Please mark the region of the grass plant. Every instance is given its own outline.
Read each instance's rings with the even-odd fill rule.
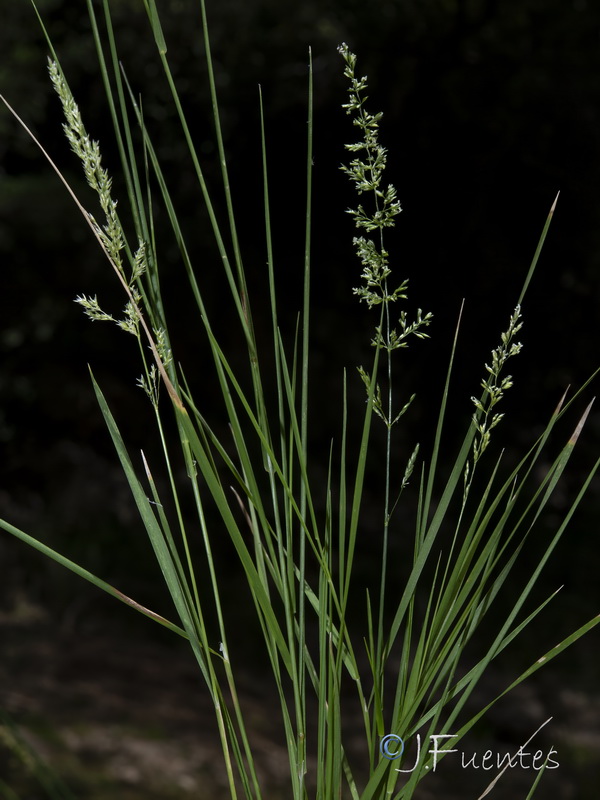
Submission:
[[[123,223],[98,143],[90,137],[50,42],[49,75],[63,108],[65,134],[98,200],[101,218],[93,217],[43,150],[74,199],[122,287],[126,304],[120,318],[104,311],[95,295],[76,298],[90,320],[112,322],[137,339],[142,366],[138,384],[148,397],[162,449],[163,464],[152,464],[147,454],[131,458],[117,418],[92,374],[96,398],[174,606],[174,621],[147,608],[4,519],[0,527],[188,641],[213,705],[230,797],[266,798],[253,755],[253,732],[246,719],[237,680],[244,655],[235,644],[236,619],[224,596],[218,540],[226,534],[233,547],[270,671],[289,759],[289,798],[410,799],[434,767],[435,754],[425,751],[411,772],[406,754],[392,761],[385,747],[422,736],[447,736],[443,747],[451,750],[495,702],[595,626],[599,618],[588,621],[518,675],[476,712],[468,702],[489,665],[534,622],[551,598],[531,608],[532,590],[600,465],[596,462],[522,587],[513,579],[531,536],[562,476],[592,405],[573,423],[573,433],[539,480],[539,468],[554,429],[574,401],[563,396],[541,434],[513,469],[505,469],[501,456],[481,470],[503,417],[497,408],[512,385],[506,362],[520,354],[525,297],[557,203],[552,206],[520,295],[487,365],[457,453],[442,452],[452,369],[459,348],[456,328],[430,452],[423,456],[416,442],[407,449],[400,472],[393,467],[397,433],[416,396],[398,400],[395,365],[408,345],[424,346],[434,317],[420,308],[411,320],[403,308],[409,281],[395,277],[385,237],[401,210],[394,186],[384,183],[387,152],[378,139],[382,114],[368,111],[366,78],[356,76],[356,55],[344,44],[339,48],[350,93],[344,107],[358,133],[358,142],[347,146],[351,161],[342,167],[359,199],[349,214],[358,232],[353,243],[363,273],[354,292],[375,317],[371,363],[351,376],[340,375],[341,428],[333,432],[325,486],[315,474],[309,449],[311,360],[312,148],[312,67],[308,73],[308,119],[303,276],[296,335],[287,341],[280,328],[279,286],[282,279],[273,244],[267,137],[261,99],[262,169],[270,352],[258,341],[253,320],[253,295],[243,262],[223,140],[204,0],[199,0],[225,209],[224,220],[218,215],[169,65],[168,50],[155,0],[146,2],[150,25],[215,242],[228,293],[228,319],[245,351],[245,365],[234,359],[220,338],[214,321],[225,313],[206,302],[206,272],[193,261],[154,138],[134,89],[127,84],[111,22],[111,0],[87,4],[122,167],[129,222]],[[205,411],[202,395],[172,348],[154,216],[159,205],[168,219],[198,316],[186,322],[204,337],[212,361],[202,366],[228,424],[225,436]],[[370,470],[382,470],[383,499],[374,578],[366,593],[353,580],[365,506],[365,479]],[[348,381],[363,381],[366,398],[356,440],[349,433]],[[362,722],[363,757],[347,750],[348,720],[356,710]],[[411,540],[412,561],[399,565],[390,555],[390,536]],[[385,462],[374,463],[371,447],[374,425],[385,427]],[[409,481],[418,487],[414,527],[408,526],[399,512],[411,499]],[[495,602],[512,580],[511,601],[498,625]],[[352,610],[364,602],[367,627],[359,631]],[[168,497],[163,494],[156,473],[167,475]],[[202,564],[193,554],[201,545]],[[340,687],[352,685],[352,698]],[[192,498],[194,515],[185,510]]]

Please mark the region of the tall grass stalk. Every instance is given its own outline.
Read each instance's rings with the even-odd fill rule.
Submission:
[[[553,429],[585,386],[568,401],[563,397],[537,440],[508,475],[499,456],[484,480],[478,473],[503,417],[496,408],[512,385],[506,362],[519,354],[524,299],[555,208],[553,204],[519,298],[494,349],[457,454],[441,450],[453,364],[460,351],[456,327],[430,453],[423,459],[417,442],[407,448],[400,474],[394,466],[395,436],[416,395],[398,400],[394,364],[409,343],[423,347],[433,315],[419,309],[413,319],[395,309],[407,299],[408,281],[394,277],[385,234],[401,211],[394,186],[383,183],[388,152],[379,142],[380,115],[367,110],[366,79],[356,77],[356,57],[345,44],[339,47],[350,92],[344,107],[359,134],[344,170],[360,199],[349,213],[358,231],[353,243],[363,271],[355,295],[376,313],[371,364],[349,377],[340,376],[342,430],[332,437],[325,486],[317,475],[309,448],[311,359],[312,145],[312,65],[309,60],[305,203],[304,269],[296,335],[288,342],[280,329],[279,271],[273,244],[267,126],[259,97],[268,303],[271,354],[261,351],[253,322],[252,289],[244,267],[221,127],[204,0],[200,1],[210,96],[225,205],[224,221],[218,214],[169,64],[168,49],[155,0],[146,3],[149,21],[228,288],[229,318],[244,345],[246,364],[234,363],[212,323],[225,312],[206,303],[206,276],[192,259],[151,130],[135,91],[126,80],[111,19],[111,1],[103,0],[101,13],[87,0],[92,30],[121,162],[131,224],[123,225],[98,145],[90,138],[50,41],[49,75],[63,108],[66,135],[99,202],[102,218],[97,222],[61,176],[125,291],[125,307],[120,319],[103,311],[96,297],[82,295],[76,299],[91,320],[114,322],[138,341],[141,364],[139,383],[150,403],[162,449],[163,465],[150,464],[148,454],[131,460],[118,422],[93,374],[91,384],[172,601],[176,622],[153,612],[9,522],[0,520],[3,529],[188,641],[213,704],[230,798],[267,796],[255,766],[254,738],[236,682],[244,655],[235,644],[236,617],[224,599],[218,539],[226,532],[236,553],[276,694],[289,762],[287,794],[293,798],[410,798],[432,769],[433,755],[426,751],[410,775],[399,772],[407,760],[383,758],[379,743],[386,734],[407,740],[417,735],[449,735],[446,747],[451,750],[497,700],[591,629],[599,620],[592,618],[518,676],[476,712],[468,702],[489,665],[534,621],[551,598],[531,609],[531,592],[600,464],[595,464],[527,580],[511,586],[512,603],[498,625],[489,614],[529,544],[529,537],[564,472],[591,406],[573,424],[574,432],[538,483],[539,466]],[[202,332],[212,358],[211,386],[218,392],[229,432],[223,436],[204,408],[203,397],[172,350],[154,218],[159,205],[167,216],[198,315],[185,321],[191,330]],[[365,509],[365,477],[372,469],[382,469],[381,543],[373,581],[364,598],[353,578]],[[350,433],[348,382],[362,380],[367,395],[356,441]],[[411,538],[412,561],[402,573],[390,554],[390,535]],[[364,745],[361,755],[346,749],[353,709],[359,709]],[[405,490],[410,480],[419,487],[413,531],[400,521],[399,509],[412,501]],[[372,428],[385,426],[385,460],[382,468],[371,456]],[[367,611],[364,631],[353,616],[359,590]],[[192,553],[200,543],[205,556],[201,567]],[[353,700],[340,690],[348,682],[354,687]],[[195,517],[182,509],[192,497]],[[476,634],[484,629],[483,644],[474,647]],[[452,465],[448,477],[443,477],[442,463]]]

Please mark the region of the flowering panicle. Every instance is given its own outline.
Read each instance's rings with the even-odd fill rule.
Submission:
[[[112,261],[131,290],[136,304],[139,298],[134,289],[135,284],[147,269],[146,245],[141,240],[134,256],[131,276],[126,278],[121,253],[125,247],[125,239],[122,226],[117,215],[117,203],[111,196],[112,180],[103,166],[98,142],[91,139],[86,131],[79,109],[56,61],[49,59],[48,66],[49,74],[55,90],[61,102],[65,119],[63,129],[73,151],[81,161],[88,185],[97,193],[101,208],[105,216],[105,221],[102,226],[97,222],[92,214],[88,212],[88,216],[97,235]],[[76,300],[83,305],[89,317],[96,320],[113,318],[100,310],[96,299],[81,297]],[[132,330],[128,321],[131,317],[132,309],[125,310],[125,320],[117,323],[127,330]],[[137,323],[132,323],[133,327],[137,329]]]
[[[388,359],[388,381],[391,387],[391,354],[395,349],[408,347],[408,337],[428,338],[422,329],[430,324],[433,315],[418,309],[416,320],[408,322],[406,313],[401,311],[398,329],[390,325],[389,303],[407,299],[408,280],[403,280],[393,291],[388,288],[388,279],[391,275],[389,255],[383,244],[383,230],[394,226],[396,216],[402,211],[395,188],[392,184],[383,185],[383,175],[387,162],[387,152],[378,139],[379,123],[383,116],[381,112],[374,115],[365,110],[367,82],[366,77],[356,78],[356,56],[343,43],[338,49],[345,62],[344,76],[349,79],[349,102],[343,105],[347,114],[353,115],[353,123],[361,131],[361,139],[358,143],[344,145],[348,151],[357,155],[347,166],[342,164],[341,169],[353,182],[358,195],[369,193],[371,197],[371,212],[362,204],[349,211],[357,228],[375,237],[364,235],[354,237],[353,242],[357,255],[362,265],[362,285],[352,290],[370,308],[382,305],[380,323],[376,326],[372,345],[386,351]],[[385,406],[380,386],[376,384],[372,389],[373,410],[383,421],[389,431],[410,406],[414,396],[396,414],[392,411],[391,388]],[[371,376],[361,366],[359,373],[369,393],[371,392]],[[413,463],[405,476],[403,487],[408,481]]]
[[[73,151],[82,163],[87,183],[98,195],[101,207],[105,217],[105,223],[101,226],[90,213],[90,219],[97,234],[116,267],[123,275],[123,267],[121,253],[125,245],[122,228],[116,212],[117,203],[112,199],[111,192],[112,181],[101,163],[101,156],[98,142],[91,140],[85,129],[79,109],[57,63],[49,58],[49,74],[55,90],[61,102],[65,119],[63,129]]]
[[[481,384],[486,393],[481,401],[473,396],[471,400],[477,409],[473,416],[473,422],[479,434],[475,439],[473,447],[473,465],[477,462],[489,444],[491,431],[501,420],[504,415],[491,411],[503,397],[504,392],[513,386],[511,374],[500,379],[500,374],[507,360],[520,353],[523,344],[512,341],[522,327],[520,306],[517,305],[511,317],[507,330],[501,334],[501,345],[492,351],[492,365],[484,364],[489,377],[482,379]]]
[[[348,151],[359,154],[347,165],[342,165],[341,169],[353,181],[358,194],[371,193],[373,198],[373,209],[369,213],[362,203],[347,212],[352,215],[357,228],[371,234],[380,231],[376,241],[361,235],[352,239],[363,268],[362,273],[363,285],[352,290],[370,308],[377,305],[389,303],[406,298],[408,281],[403,281],[395,290],[389,291],[387,280],[391,273],[389,265],[389,255],[383,245],[383,230],[395,226],[395,218],[401,211],[395,187],[390,184],[382,186],[383,173],[387,163],[387,150],[379,143],[378,134],[382,112],[373,115],[365,110],[367,82],[366,77],[357,78],[355,74],[356,58],[345,43],[337,47],[345,62],[344,74],[350,81],[349,102],[343,105],[347,114],[354,115],[353,123],[358,127],[362,135],[361,141],[345,146]],[[428,336],[419,329],[428,326],[433,315],[425,314],[419,309],[416,322],[408,324],[404,312],[400,318],[401,332],[390,330],[385,334],[378,327],[373,344],[390,352],[399,347],[407,347],[406,337],[413,334],[421,338]]]
[[[106,221],[100,226],[91,213],[86,212],[96,234],[106,252],[128,287],[129,299],[123,311],[122,318],[118,319],[103,310],[100,306],[96,296],[79,295],[74,301],[84,308],[84,312],[92,321],[108,321],[116,323],[121,329],[133,335],[140,341],[140,309],[143,299],[137,287],[140,279],[147,271],[148,265],[147,247],[145,241],[139,240],[138,247],[131,260],[131,274],[127,278],[123,264],[122,252],[126,246],[125,236],[116,211],[117,203],[111,196],[112,182],[106,169],[102,166],[100,148],[98,142],[91,140],[84,126],[79,109],[57,63],[49,58],[49,76],[61,102],[65,119],[63,129],[74,153],[80,159],[88,185],[97,193]],[[145,391],[154,405],[158,405],[159,381],[156,365],[152,365],[136,383]],[[153,328],[156,350],[165,368],[171,363],[172,359],[165,330],[161,328]]]

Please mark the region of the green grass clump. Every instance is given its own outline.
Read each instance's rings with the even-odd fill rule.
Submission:
[[[215,132],[226,210],[224,223],[218,218],[169,65],[168,52],[154,0],[146,5],[158,52],[214,237],[229,295],[217,309],[206,302],[206,274],[192,259],[165,174],[138,100],[124,78],[110,16],[111,2],[104,0],[104,35],[91,2],[88,6],[126,185],[130,224],[123,226],[98,144],[89,137],[55,53],[50,60],[50,77],[63,107],[66,135],[98,200],[103,219],[97,221],[68,187],[122,286],[126,304],[120,318],[105,312],[94,295],[76,298],[91,320],[114,322],[138,341],[142,372],[138,382],[150,402],[162,448],[163,465],[158,469],[145,454],[132,461],[118,424],[97,381],[91,377],[101,411],[174,606],[176,621],[167,620],[4,520],[1,527],[188,641],[213,704],[230,797],[260,798],[266,795],[255,766],[252,728],[247,723],[237,681],[245,653],[236,647],[236,619],[224,597],[218,540],[226,534],[233,548],[272,683],[287,747],[290,798],[410,798],[434,766],[435,755],[425,749],[415,769],[401,774],[408,754],[391,761],[379,746],[390,734],[396,743],[420,736],[444,736],[445,749],[451,750],[498,698],[474,712],[468,701],[488,667],[533,621],[551,598],[532,609],[527,605],[538,578],[599,466],[597,462],[522,586],[514,577],[531,533],[560,480],[590,409],[575,424],[574,433],[539,480],[539,466],[551,433],[572,402],[563,398],[531,448],[507,474],[499,457],[482,479],[477,474],[502,415],[496,408],[513,383],[505,364],[520,353],[523,301],[554,211],[553,204],[521,293],[488,365],[458,452],[441,453],[458,330],[455,334],[430,450],[424,458],[416,441],[408,449],[399,473],[393,468],[394,439],[415,396],[397,404],[394,367],[401,350],[428,337],[433,314],[419,309],[411,320],[403,308],[409,280],[395,278],[385,238],[401,210],[394,186],[383,183],[388,153],[378,140],[382,115],[367,111],[366,78],[356,78],[356,57],[345,44],[339,48],[350,90],[345,109],[358,131],[358,142],[346,146],[353,160],[343,167],[360,200],[349,212],[358,233],[353,242],[363,273],[354,293],[376,315],[371,363],[349,379],[340,375],[342,429],[333,435],[324,485],[309,453],[311,357],[312,147],[312,67],[309,71],[305,230],[297,335],[286,341],[280,329],[279,280],[273,248],[265,124],[261,106],[263,194],[270,352],[264,355],[253,324],[252,291],[244,270],[222,136],[204,2],[200,0]],[[179,362],[169,334],[170,323],[162,297],[163,276],[154,222],[158,205],[168,220],[195,306],[187,328],[202,333],[212,360],[202,367],[219,397],[228,432],[223,436],[203,408],[203,396],[186,380],[193,367]],[[354,580],[360,529],[366,513],[365,479],[371,470],[379,470],[384,491],[374,577],[366,592]],[[597,623],[593,618],[509,682],[499,698],[561,652]],[[364,383],[366,398],[356,440],[349,434],[347,379]],[[245,350],[245,365],[234,359],[215,331],[225,313]],[[390,555],[390,536],[409,538],[411,558],[400,578]],[[347,750],[348,720],[358,708],[364,745],[361,760]],[[385,461],[374,464],[371,447],[376,423],[385,427]],[[405,490],[411,480],[418,488],[412,529],[399,512],[414,501]],[[511,601],[498,624],[497,599],[509,585]],[[154,473],[165,474],[169,497],[163,497]],[[364,630],[352,615],[359,605],[366,609]],[[183,510],[191,497],[195,517]],[[201,544],[202,566],[192,553]]]

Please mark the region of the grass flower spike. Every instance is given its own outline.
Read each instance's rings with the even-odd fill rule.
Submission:
[[[345,62],[344,76],[349,80],[349,102],[342,105],[347,114],[354,116],[353,123],[363,135],[358,143],[344,145],[348,151],[359,155],[341,168],[350,179],[359,195],[371,193],[371,208],[368,212],[362,203],[346,212],[353,216],[356,227],[374,235],[376,239],[360,236],[353,239],[356,251],[363,268],[361,275],[364,285],[352,290],[370,307],[407,299],[408,280],[405,280],[391,292],[388,287],[388,279],[392,273],[389,264],[389,254],[384,246],[384,229],[395,226],[395,218],[402,212],[395,187],[391,184],[383,186],[382,181],[387,162],[387,151],[379,142],[379,123],[383,116],[382,112],[372,115],[365,109],[367,82],[366,77],[357,78],[355,73],[357,57],[344,42],[338,49]],[[387,331],[383,334],[381,325],[377,327],[375,344],[391,352],[394,348],[407,346],[406,338],[412,334],[420,338],[428,336],[419,329],[429,325],[433,314],[428,313],[424,316],[419,308],[416,322],[408,324],[404,312],[400,318],[401,333],[387,326]]]
[[[124,247],[123,231],[116,212],[117,203],[112,199],[111,192],[112,182],[106,170],[102,167],[100,150],[98,142],[91,140],[85,129],[79,109],[56,61],[49,59],[48,66],[49,74],[55,90],[62,104],[65,121],[63,128],[73,151],[82,163],[87,183],[98,195],[101,207],[105,215],[105,224],[101,226],[89,215],[99,236],[115,265],[123,272],[121,252]]]
[[[491,431],[500,421],[504,415],[492,411],[503,396],[505,391],[513,386],[511,374],[501,378],[500,374],[508,359],[520,353],[522,348],[522,343],[512,341],[522,327],[520,306],[517,306],[511,317],[507,330],[501,334],[501,345],[492,351],[491,365],[485,364],[489,377],[482,380],[481,385],[485,393],[482,401],[472,396],[471,400],[477,409],[472,418],[480,437],[475,439],[473,447],[473,463],[477,462],[489,444]]]

